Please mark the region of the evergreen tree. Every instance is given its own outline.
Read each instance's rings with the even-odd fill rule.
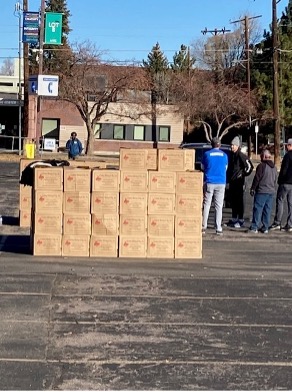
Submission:
[[[182,44],[179,52],[175,52],[175,54],[173,57],[173,64],[171,64],[171,66],[172,70],[177,71],[187,71],[194,67],[195,60],[190,54],[189,50],[186,46]]]

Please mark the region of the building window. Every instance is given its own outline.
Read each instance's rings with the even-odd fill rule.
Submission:
[[[114,125],[113,133],[113,137],[114,139],[123,140],[125,136],[125,126],[123,125]]]
[[[145,127],[141,125],[136,125],[134,126],[134,130],[133,139],[136,140],[142,140],[142,142],[145,138]]]
[[[159,141],[165,142],[169,142],[170,140],[170,127],[168,126],[159,126]]]
[[[101,127],[102,129],[101,123],[100,125],[99,123],[95,125],[94,132],[94,138],[96,139],[100,139],[101,137]]]

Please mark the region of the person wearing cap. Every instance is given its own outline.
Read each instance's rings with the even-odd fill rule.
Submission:
[[[287,151],[282,161],[279,175],[278,180],[278,187],[276,199],[276,212],[273,223],[270,228],[270,230],[279,230],[281,229],[292,233],[292,138],[289,138],[287,144]],[[288,212],[287,220],[286,224],[282,229],[281,224],[283,215],[284,205],[284,200],[287,200]]]
[[[252,222],[250,228],[250,233],[258,233],[259,228],[262,233],[268,234],[269,230],[272,210],[274,198],[276,191],[278,173],[273,161],[271,159],[271,153],[267,150],[263,150],[261,154],[261,163],[257,167],[250,191],[250,195],[254,196],[253,211]],[[261,223],[262,227],[260,228]]]
[[[227,175],[229,186],[229,192],[232,211],[232,216],[231,220],[226,224],[232,227],[239,228],[244,225],[244,201],[245,181],[245,177],[251,174],[253,170],[253,165],[249,158],[245,154],[241,152],[240,145],[240,140],[237,135],[231,142],[231,150],[232,152],[230,158]]]
[[[202,233],[205,234],[207,226],[212,199],[214,198],[215,212],[215,224],[216,234],[221,235],[223,234],[222,227],[222,214],[226,183],[226,172],[228,165],[228,157],[220,148],[221,143],[219,138],[214,137],[211,142],[212,148],[204,153],[201,166],[204,173],[204,189],[203,212]]]
[[[68,149],[68,158],[71,159],[75,160],[78,155],[80,155],[83,149],[82,144],[78,138],[77,139],[77,134],[76,132],[72,132],[71,134],[71,138],[67,141],[66,146],[67,151]]]

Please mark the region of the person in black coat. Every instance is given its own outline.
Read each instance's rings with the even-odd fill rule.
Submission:
[[[236,228],[241,228],[244,224],[244,201],[245,181],[245,177],[251,174],[253,170],[253,164],[246,155],[241,152],[240,145],[240,141],[238,135],[231,141],[231,149],[232,151],[230,159],[228,168],[227,175],[229,186],[229,190],[232,212],[232,219],[226,224]]]

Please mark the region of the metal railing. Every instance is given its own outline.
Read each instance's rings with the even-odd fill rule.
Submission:
[[[19,151],[19,136],[9,135],[0,135],[0,152],[12,153],[13,152]],[[45,147],[45,138],[40,138],[39,143],[39,151],[53,151],[51,150],[46,150]],[[20,141],[21,145],[20,147],[22,152],[23,151],[24,141],[28,139],[25,137],[21,137]],[[56,141],[56,147],[54,151],[55,152],[57,152],[59,148],[59,140],[55,139]]]

